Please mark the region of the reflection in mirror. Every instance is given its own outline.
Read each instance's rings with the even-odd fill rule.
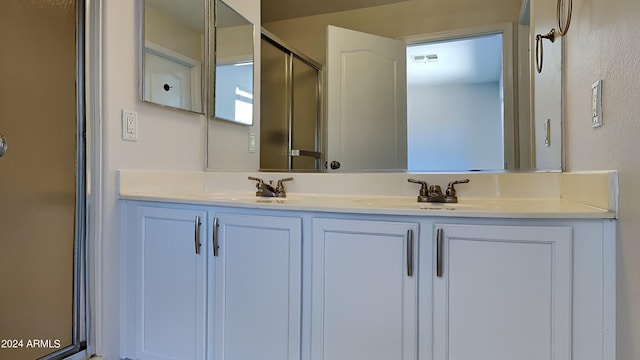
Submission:
[[[511,44],[511,35],[509,30],[507,35],[502,32],[456,36],[443,40],[411,43],[407,47],[407,153],[409,171],[499,170],[516,168],[515,158],[513,114],[508,110],[513,108],[513,97],[507,95],[514,92],[510,81],[505,81],[504,75],[513,72],[509,66],[505,69],[503,55],[503,44]],[[439,154],[430,157],[423,154]],[[503,41],[504,36],[508,37],[509,41]],[[511,50],[511,46],[507,45],[505,49]]]
[[[144,17],[142,63],[142,95],[143,101],[199,113],[203,113],[202,87],[203,77],[205,6],[203,0],[184,0],[179,2],[170,0],[144,0]]]
[[[215,87],[213,92],[215,100],[214,105],[214,115],[216,119],[226,120],[246,125],[253,125],[253,79],[254,59],[253,55],[254,25],[247,20],[223,2],[218,0],[216,4],[215,27]]]
[[[260,149],[260,169],[269,170],[274,169],[304,171],[321,169],[320,112],[321,67],[309,59],[302,57],[277,39],[263,32],[261,44],[261,100],[260,117],[266,121],[261,121],[260,134],[261,138]]]
[[[503,126],[495,133],[484,136],[490,142],[476,145],[486,148],[506,139],[506,130],[512,139],[502,145],[507,170],[561,170],[562,134],[561,101],[562,59],[559,40],[545,49],[545,73],[534,77],[531,71],[531,35],[551,27],[545,18],[555,19],[555,10],[543,8],[541,0],[522,1],[504,0],[460,0],[454,7],[449,3],[414,0],[406,1],[388,1],[383,6],[374,6],[366,0],[357,1],[361,7],[352,6],[350,10],[331,8],[336,2],[318,2],[313,14],[296,13],[294,9],[304,7],[295,0],[262,0],[262,26],[266,31],[329,71],[327,52],[327,26],[331,25],[393,39],[405,40],[405,46],[420,41],[434,41],[444,34],[458,34],[473,30],[508,26],[511,31],[511,38],[502,41],[511,44],[510,50],[502,46],[504,66],[511,64],[511,70],[503,70],[503,78],[498,80],[498,85],[506,88],[499,100],[510,101],[511,107],[504,105],[504,116],[511,116],[510,128]],[[333,138],[330,124],[334,117],[328,113],[336,106],[326,105],[331,93],[327,90],[331,84],[325,83],[323,87],[322,122],[322,171],[334,171],[326,166],[335,162],[343,165],[338,171],[350,171],[345,162],[331,156],[328,144]],[[454,131],[454,126],[448,126],[449,114],[445,112],[431,127],[427,136],[419,136],[414,144],[421,145],[441,139],[444,132]],[[448,143],[424,153],[415,145],[413,158],[422,161],[437,158],[441,164],[450,164]],[[457,162],[461,168],[440,168],[435,165],[428,169],[422,164],[412,165],[410,171],[445,171],[466,171],[478,169],[482,166]],[[376,137],[361,138],[349,136],[344,144],[351,146],[357,143],[381,144],[390,140]],[[261,128],[270,119],[260,116],[258,145],[265,141]],[[356,170],[359,171],[381,170],[378,161]],[[240,163],[235,168],[253,171],[258,167],[248,162],[243,169]],[[451,109],[472,111],[453,102]],[[545,131],[545,122],[550,118],[550,131]],[[493,77],[490,91],[495,94],[495,79]],[[339,3],[355,5],[356,1],[344,0]],[[409,139],[415,135],[410,128],[406,134]],[[263,154],[259,146],[261,159],[274,154]],[[385,170],[408,171],[408,163],[406,168]],[[367,97],[363,102],[374,103],[373,99]],[[530,19],[528,9],[530,1],[532,10]],[[490,165],[491,170],[498,170],[495,165]],[[209,163],[209,168],[216,168],[215,164]],[[368,81],[376,75],[363,78]],[[496,163],[503,161],[497,157]],[[385,1],[377,1],[377,5]]]

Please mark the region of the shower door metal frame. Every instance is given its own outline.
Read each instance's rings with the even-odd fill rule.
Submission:
[[[77,0],[76,5],[76,146],[76,175],[74,260],[73,271],[73,301],[72,344],[57,351],[40,358],[39,360],[50,360],[67,359],[74,360],[87,359],[95,354],[92,318],[92,302],[91,279],[94,273],[90,271],[91,258],[89,254],[89,233],[88,229],[92,227],[88,217],[88,188],[87,171],[88,167],[87,136],[87,112],[86,108],[87,80],[87,51],[90,46],[87,38],[91,33],[89,27],[95,19],[94,15],[96,6],[89,0]],[[90,159],[90,166],[94,162]]]
[[[323,108],[323,66],[295,49],[287,45],[277,37],[262,27],[261,32],[262,38],[284,52],[287,58],[287,64],[286,79],[288,91],[288,99],[285,111],[287,113],[288,127],[288,170],[298,170],[293,168],[293,158],[297,156],[311,157],[315,158],[315,170],[320,170],[324,168],[322,165],[324,161],[322,149],[322,132],[323,128],[322,124]],[[316,137],[316,147],[315,151],[310,151],[306,149],[293,149],[293,123],[294,119],[293,98],[294,87],[293,80],[293,61],[294,57],[314,69],[318,72],[316,94],[317,108],[316,127],[315,131]],[[266,171],[272,169],[262,169]]]

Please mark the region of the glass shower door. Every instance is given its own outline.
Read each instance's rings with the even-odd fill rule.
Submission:
[[[295,56],[292,56],[292,83],[293,87],[292,100],[292,109],[291,138],[292,149],[291,168],[295,170],[309,170],[320,169],[319,108],[319,89],[318,83],[319,75],[318,70]]]
[[[261,170],[316,170],[321,168],[320,137],[320,72],[319,68],[304,60],[288,49],[263,34],[261,48],[261,135],[260,166]]]
[[[264,170],[289,169],[289,146],[290,106],[291,89],[288,76],[289,56],[278,47],[263,38],[261,42],[261,91],[260,168]]]
[[[76,201],[83,202],[82,195],[77,200],[77,183],[82,177],[81,151],[78,151],[77,129],[78,121],[76,77],[76,0],[48,1],[20,0],[3,0],[0,5],[0,43],[3,49],[0,55],[0,69],[3,82],[0,88],[0,132],[6,140],[6,150],[0,160],[0,303],[0,359],[32,360],[38,358],[55,358],[56,354],[77,352],[81,346],[77,330],[80,303],[77,288],[76,233],[77,212]]]

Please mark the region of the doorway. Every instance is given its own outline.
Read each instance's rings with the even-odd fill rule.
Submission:
[[[21,360],[44,359],[62,359],[82,352],[87,347],[86,306],[85,202],[84,84],[84,62],[80,54],[84,54],[84,1],[69,0],[52,2],[9,0],[0,4],[0,41],[5,49],[0,56],[0,66],[4,83],[0,90],[0,132],[8,145],[0,161],[0,282],[2,286],[0,293],[0,358]]]
[[[507,168],[505,136],[503,33],[495,33],[451,38],[431,41],[411,43],[407,46],[407,151],[409,171],[446,171],[501,170]]]

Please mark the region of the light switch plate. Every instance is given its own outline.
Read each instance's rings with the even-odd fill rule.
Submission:
[[[592,84],[592,107],[591,111],[592,119],[592,127],[595,128],[603,126],[602,109],[602,80],[599,80]]]
[[[122,109],[122,136],[123,140],[136,141],[138,140],[138,116],[137,112],[129,111]]]
[[[249,134],[249,147],[248,149],[249,153],[255,153],[256,151],[256,134]]]

